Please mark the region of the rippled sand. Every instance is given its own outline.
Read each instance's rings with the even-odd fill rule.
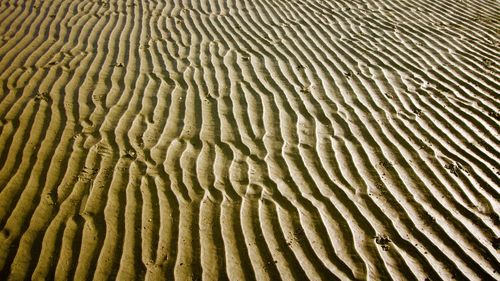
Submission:
[[[195,0],[76,0],[0,0],[0,279],[5,280],[347,280],[360,279],[383,280],[500,280],[500,246],[500,157],[499,2],[478,0],[376,0]]]

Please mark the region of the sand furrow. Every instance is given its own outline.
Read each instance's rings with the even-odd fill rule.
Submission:
[[[1,1],[0,12],[0,279],[13,280],[35,279],[202,280],[447,280],[454,279],[489,280],[499,279],[499,158],[498,93],[498,3],[489,0],[347,1],[220,0],[146,1],[119,0],[45,1]]]

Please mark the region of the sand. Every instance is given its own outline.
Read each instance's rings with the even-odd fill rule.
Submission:
[[[500,159],[499,2],[491,0],[339,0],[91,0],[1,0],[0,9],[0,280],[361,280],[500,280],[500,259]]]

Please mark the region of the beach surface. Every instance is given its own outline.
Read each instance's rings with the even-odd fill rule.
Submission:
[[[500,75],[500,3],[495,0],[107,0],[0,0],[0,280],[447,280],[500,280]]]

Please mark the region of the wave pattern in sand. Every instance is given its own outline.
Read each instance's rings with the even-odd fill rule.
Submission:
[[[396,280],[499,279],[499,171],[500,167],[498,2],[486,0],[395,1],[271,0],[101,0],[63,1],[13,0],[0,2],[0,273],[7,280],[35,279],[116,280],[279,280],[392,279]]]

